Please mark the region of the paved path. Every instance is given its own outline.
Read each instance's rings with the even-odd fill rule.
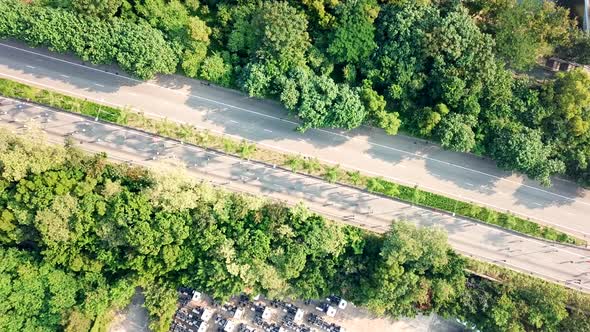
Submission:
[[[218,153],[209,152],[194,146],[114,125],[102,123],[77,115],[55,111],[6,99],[0,107],[0,125],[10,128],[16,132],[35,127],[43,127],[51,143],[63,143],[63,137],[69,135],[79,142],[81,149],[92,152],[105,151],[111,159],[143,165],[151,168],[161,167],[165,164],[186,167],[188,175],[211,182],[226,189],[281,200],[291,205],[303,202],[312,210],[333,219],[377,232],[386,232],[392,220],[409,220],[421,226],[437,226],[446,229],[451,246],[461,253],[564,284],[590,293],[590,250],[549,243],[516,234],[491,226],[472,222],[465,219],[420,208],[352,188],[329,183],[322,180],[255,162],[250,162]]]
[[[251,140],[268,148],[314,156],[324,161],[339,164],[346,168],[360,170],[365,174],[381,176],[395,181],[464,200],[468,200],[500,210],[509,211],[590,240],[590,193],[565,180],[555,180],[553,188],[542,188],[535,182],[498,170],[492,161],[471,155],[444,151],[436,145],[405,136],[387,136],[380,130],[365,127],[349,132],[322,130],[310,130],[303,135],[295,131],[297,122],[288,116],[285,110],[274,102],[251,99],[238,92],[213,86],[179,76],[163,76],[147,83],[124,76],[114,67],[88,67],[76,58],[62,56],[39,49],[29,49],[17,43],[2,41],[0,45],[0,78],[7,78],[116,106],[127,106],[144,111],[148,114],[166,117],[213,131]]]

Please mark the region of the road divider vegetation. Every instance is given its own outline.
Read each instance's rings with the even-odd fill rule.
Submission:
[[[554,1],[516,0],[415,1],[339,0],[232,1],[126,0],[2,0],[0,4],[0,38],[15,38],[34,46],[41,45],[59,53],[74,53],[86,61],[101,64],[116,64],[132,75],[146,79],[158,74],[179,73],[243,91],[253,97],[274,98],[300,119],[300,131],[318,127],[348,129],[368,124],[382,128],[387,134],[394,135],[400,131],[439,142],[445,149],[487,155],[501,168],[519,172],[545,185],[550,185],[552,176],[563,174],[583,185],[590,186],[590,136],[588,130],[590,123],[590,77],[580,69],[548,76],[538,65],[539,59],[556,56],[585,65],[590,65],[590,35],[581,31],[567,10]]]
[[[203,291],[220,301],[242,292],[252,295],[260,293],[272,298],[317,299],[336,293],[376,314],[394,318],[435,312],[446,317],[456,317],[481,331],[588,331],[589,295],[571,293],[562,287],[530,278],[518,279],[516,275],[494,282],[465,272],[465,267],[480,270],[490,268],[485,264],[473,266],[449,247],[445,232],[436,228],[418,228],[407,222],[395,222],[388,233],[379,235],[357,228],[332,222],[308,210],[302,205],[288,207],[275,201],[234,193],[186,177],[176,169],[153,171],[132,165],[110,163],[104,153],[89,155],[72,145],[46,145],[38,131],[32,130],[16,135],[0,127],[0,278],[2,282],[0,331],[104,331],[114,310],[129,303],[136,286],[142,286],[146,293],[146,307],[150,314],[152,332],[167,332],[176,306],[175,288],[186,286]]]
[[[289,154],[261,147],[244,140],[238,140],[226,135],[212,133],[187,124],[172,122],[166,119],[158,119],[146,116],[140,112],[108,106],[5,79],[0,79],[0,94],[9,97],[18,98],[68,111],[86,115],[103,120],[144,130],[190,143],[207,148],[219,150],[237,156],[287,168],[293,171],[324,178],[326,181],[354,186],[367,191],[420,206],[473,219],[477,221],[490,224],[531,236],[568,244],[585,245],[586,241],[550,227],[541,225],[510,213],[501,212],[475,204],[458,200],[423,190],[416,186],[408,186],[395,183],[382,178],[363,175],[359,171],[342,169],[339,165],[331,165],[323,163],[318,159]]]

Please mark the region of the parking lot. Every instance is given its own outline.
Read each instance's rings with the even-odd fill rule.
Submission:
[[[391,320],[372,316],[367,311],[357,307],[343,299],[332,295],[325,299],[302,302],[298,301],[290,302],[266,299],[261,296],[251,298],[245,295],[238,296],[225,303],[217,303],[205,295],[189,289],[179,289],[179,308],[174,318],[170,331],[175,332],[192,332],[231,331],[245,332],[249,331],[284,332],[291,331],[298,332],[327,331],[325,332],[396,331],[461,331],[461,328],[452,322],[445,321],[435,316],[421,316],[413,319]]]

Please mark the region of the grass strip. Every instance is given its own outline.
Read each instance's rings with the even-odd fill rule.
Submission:
[[[344,170],[337,165],[322,164],[318,159],[283,153],[259,147],[245,140],[241,141],[205,130],[198,129],[191,125],[172,122],[166,119],[156,119],[148,117],[139,112],[102,105],[94,102],[31,86],[14,81],[0,78],[0,94],[9,97],[21,99],[64,110],[94,117],[101,120],[137,128],[160,135],[182,140],[202,147],[219,150],[248,159],[256,160],[289,168],[293,171],[321,177],[330,182],[345,184],[420,206],[444,211],[539,238],[564,243],[578,245],[586,245],[586,241],[557,230],[514,215],[510,213],[501,212],[441,195],[422,190],[416,186],[412,187],[394,183],[379,177],[366,176],[357,171]]]

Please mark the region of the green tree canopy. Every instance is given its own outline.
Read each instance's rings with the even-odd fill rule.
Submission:
[[[494,139],[490,149],[492,155],[500,167],[507,169],[514,169],[524,173],[546,185],[550,184],[550,176],[564,172],[564,164],[560,161],[552,158],[552,150],[551,146],[546,145],[542,140],[540,131],[531,129],[517,124],[507,124],[499,130],[499,132]]]
[[[436,229],[418,229],[414,225],[403,222],[395,222],[385,239],[373,275],[364,287],[370,293],[367,305],[376,312],[387,313],[397,317],[402,315],[411,317],[415,315],[417,307],[439,307],[453,302],[456,297],[460,296],[463,290],[464,280],[462,269],[463,262],[451,251],[446,242],[446,233]]]
[[[306,63],[305,54],[310,44],[310,40],[307,30],[308,23],[305,15],[285,2],[271,2],[263,2],[261,6],[254,9],[250,15],[242,15],[235,21],[233,31],[229,34],[228,47],[232,52],[244,52],[256,61],[269,62],[275,62],[279,69],[284,72],[289,69]]]
[[[71,4],[74,9],[78,12],[82,14],[99,18],[104,19],[108,19],[114,16],[116,12],[121,5],[123,0],[71,0]]]
[[[569,11],[565,8],[561,7],[550,1],[524,0],[522,1],[511,1],[511,5],[499,7],[493,26],[497,47],[497,51],[506,61],[512,67],[516,69],[528,69],[535,64],[536,59],[551,53],[556,46],[569,43],[570,30],[575,24],[569,17]]]
[[[360,0],[356,1],[346,1],[342,3],[336,8],[337,18],[336,23],[330,38],[330,44],[326,51],[335,59],[336,63],[357,63],[368,58],[377,46],[374,40],[374,34],[375,28],[373,23],[379,12],[379,7],[375,0]]]

